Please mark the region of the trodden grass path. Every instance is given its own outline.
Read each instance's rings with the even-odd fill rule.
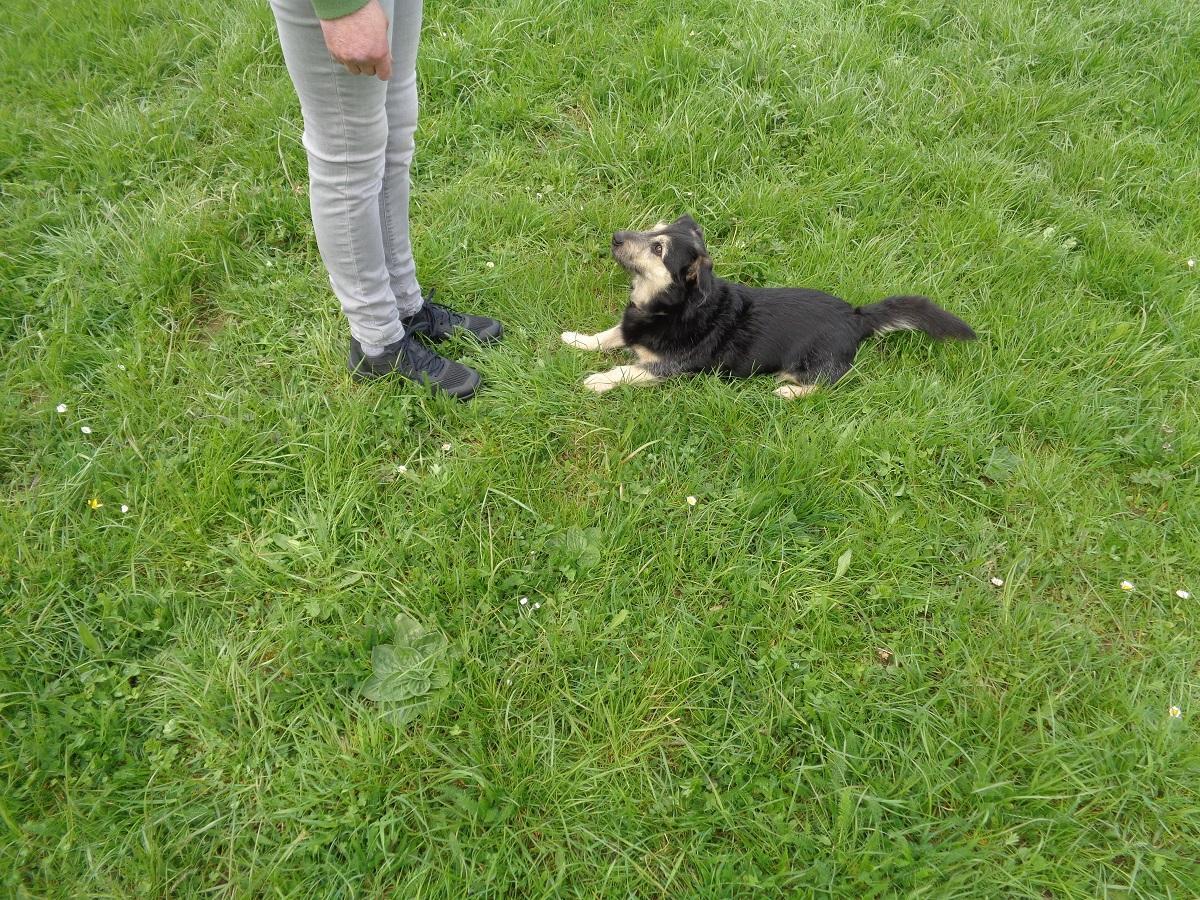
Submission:
[[[1200,892],[1200,633],[1200,363],[1200,143],[1200,13],[1187,1],[886,0],[431,3],[426,7],[414,224],[421,280],[452,304],[503,316],[509,335],[499,350],[456,349],[485,373],[486,391],[463,407],[397,384],[352,385],[344,372],[344,333],[310,236],[298,116],[265,3],[9,1],[0,30],[0,881],[16,896],[664,896],[1196,897]],[[687,381],[594,397],[579,382],[604,361],[560,346],[559,331],[607,327],[623,303],[624,281],[604,252],[610,231],[686,211],[706,226],[718,273],[760,284],[806,283],[867,303],[895,290],[927,293],[977,326],[977,344],[936,346],[912,334],[872,342],[839,388],[790,405],[772,397],[770,382]],[[445,696],[402,727],[359,691],[402,612],[447,641]]]

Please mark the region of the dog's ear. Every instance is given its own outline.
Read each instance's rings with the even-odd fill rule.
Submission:
[[[702,254],[696,257],[684,272],[684,282],[698,297],[702,301],[706,300],[713,287],[712,262],[710,257]]]
[[[703,239],[703,234],[699,226],[689,214],[685,214],[676,219],[676,224],[683,226],[698,238]]]

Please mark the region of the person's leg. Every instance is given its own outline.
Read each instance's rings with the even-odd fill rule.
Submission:
[[[388,130],[383,178],[379,209],[386,263],[390,278],[390,286],[401,318],[408,317],[421,309],[423,303],[421,290],[417,280],[409,232],[410,169],[414,153],[414,134],[417,126],[418,108],[416,65],[422,15],[423,0],[393,0],[393,15],[391,19],[392,75],[386,86],[386,111]]]
[[[498,340],[504,331],[501,322],[488,317],[462,314],[426,301],[417,280],[409,230],[410,172],[414,151],[414,138],[418,116],[416,65],[424,0],[394,0],[391,42],[393,73],[387,87],[386,108],[389,128],[382,190],[380,196],[380,216],[385,252],[391,287],[400,316],[407,331],[435,341],[444,340],[459,330],[469,332],[484,343]]]
[[[353,336],[368,355],[375,355],[404,336],[386,258],[380,219],[380,202],[389,138],[386,104],[388,84],[370,76],[353,75],[331,58],[310,0],[271,0],[285,61],[300,101],[304,122],[303,144],[308,155],[310,202],[318,247]],[[392,0],[381,0],[385,14],[392,18]]]

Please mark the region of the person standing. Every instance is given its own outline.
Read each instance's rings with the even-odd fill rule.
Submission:
[[[415,338],[439,343],[462,329],[485,343],[499,340],[504,329],[499,321],[483,316],[465,315],[435,304],[421,293],[412,252],[409,224],[410,173],[417,122],[416,64],[423,0],[270,0],[287,69],[299,98],[303,119],[303,144],[308,158],[310,203],[318,248],[350,329],[349,369],[357,380],[393,374],[429,384],[463,401],[471,398],[481,384],[477,371],[433,352]]]

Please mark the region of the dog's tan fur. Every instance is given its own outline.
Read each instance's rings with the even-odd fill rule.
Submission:
[[[662,380],[639,365],[626,365],[615,367],[607,371],[594,374],[585,379],[584,384],[587,388],[598,393],[603,393],[621,384],[631,385],[655,383]]]
[[[575,332],[565,332],[560,336],[563,342],[577,349],[597,351],[604,351],[623,348],[625,345],[619,324],[607,330],[593,335],[588,335]]]

